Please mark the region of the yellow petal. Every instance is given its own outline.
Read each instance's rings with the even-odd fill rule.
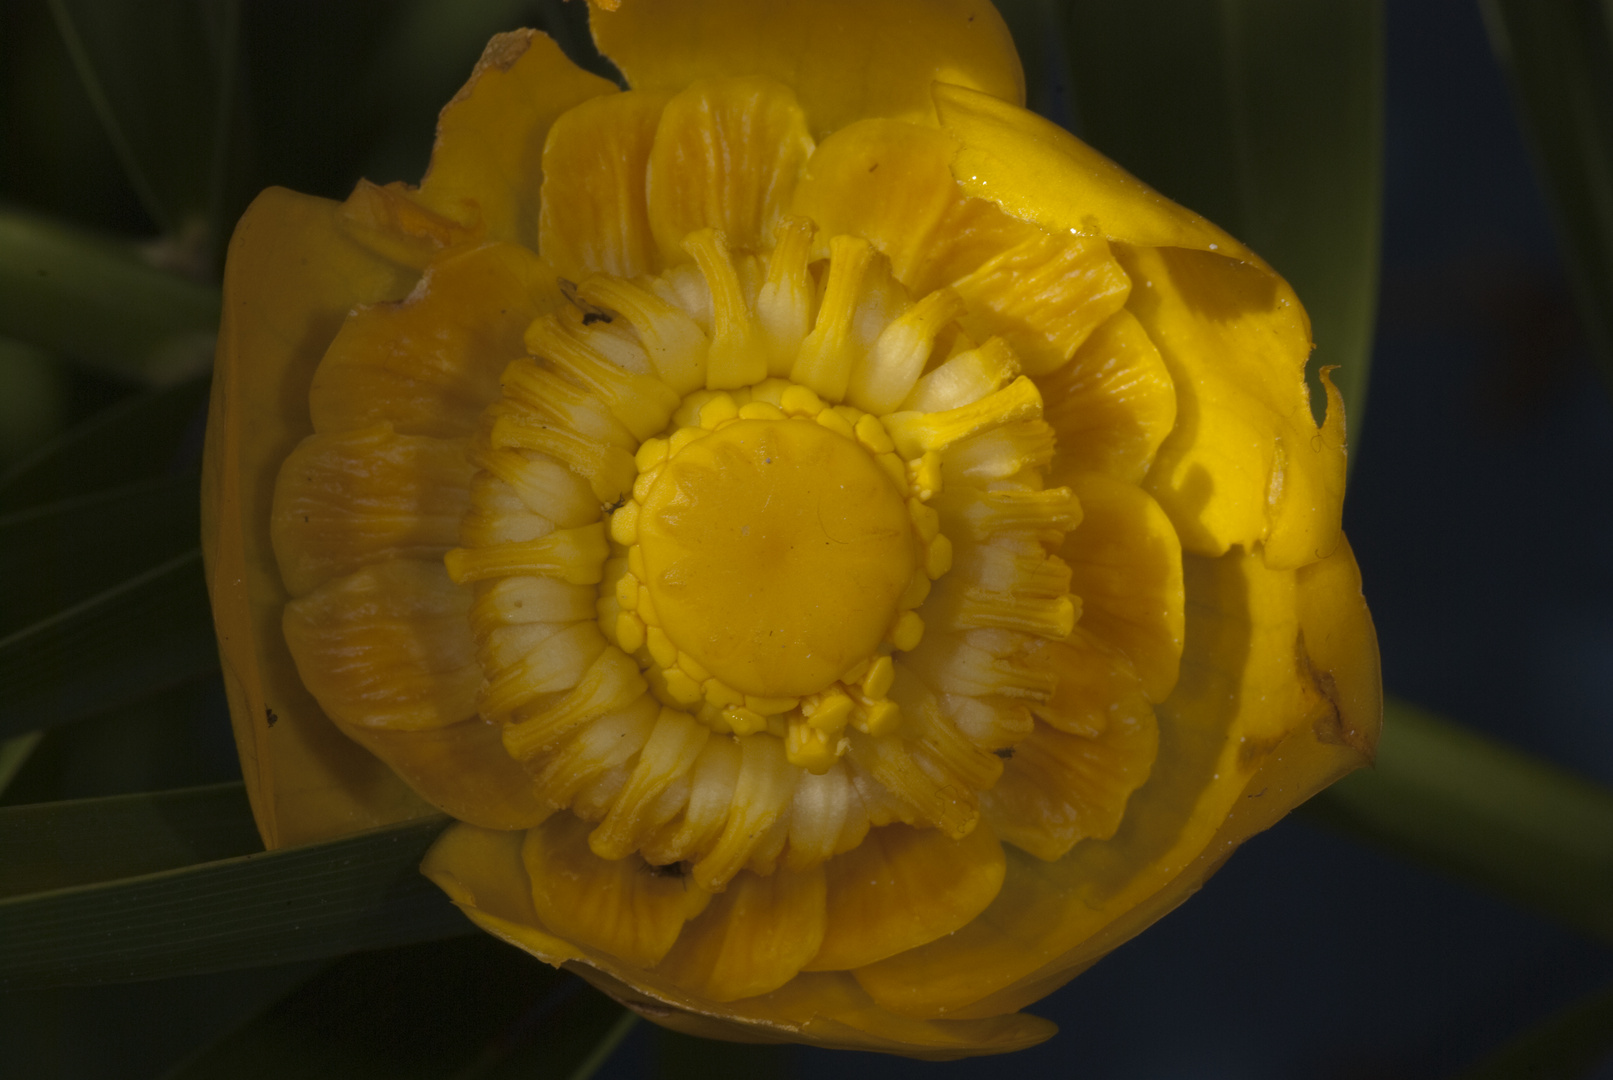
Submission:
[[[629,278],[657,271],[660,265],[646,209],[646,179],[651,148],[665,99],[664,95],[630,92],[605,95],[586,101],[561,116],[550,129],[544,151],[538,251],[561,276],[579,284],[594,271]]]
[[[514,241],[537,250],[542,153],[550,127],[562,113],[586,100],[618,90],[613,83],[576,67],[547,35],[524,29],[496,35],[488,44],[466,84],[441,112],[430,165],[420,187],[420,201],[448,218],[481,228],[490,239]]]
[[[1133,698],[1130,708],[1115,708],[1101,734],[1094,736],[1070,734],[1038,721],[1032,734],[1015,746],[999,783],[981,796],[982,816],[1003,839],[1042,859],[1055,860],[1064,856],[1077,842],[1088,838],[1109,839],[1118,829],[1130,797],[1147,778],[1157,752],[1158,729],[1153,710],[1141,698]]]
[[[825,878],[822,866],[800,871],[780,867],[765,876],[745,871],[734,878],[699,918],[691,921],[655,972],[685,990],[713,1001],[724,1002],[768,993],[787,983],[819,949],[825,930]]]
[[[414,269],[379,255],[345,230],[342,204],[271,188],[255,200],[235,228],[225,274],[223,315],[213,381],[203,487],[204,550],[227,694],[244,776],[260,832],[269,848],[309,841],[424,814],[430,809],[380,762],[341,735],[302,685],[281,632],[281,613],[287,598],[271,550],[269,527],[274,478],[287,455],[312,430],[306,394],[293,389],[305,386],[351,307],[404,297],[418,278]]]
[[[398,558],[435,561],[458,542],[459,522],[468,508],[471,467],[465,442],[395,434],[388,424],[350,432],[309,436],[285,461],[276,486],[271,528],[275,551],[287,589],[297,597],[330,579],[350,574],[364,565]]]
[[[1081,626],[1092,635],[1117,648],[1132,662],[1151,701],[1162,701],[1174,686],[1183,645],[1184,621],[1181,547],[1172,525],[1156,501],[1140,489],[1098,473],[1078,473],[1057,478],[1075,492],[1084,514],[1081,524],[1066,535],[1060,554],[1070,569],[1070,589],[1082,602]]]
[[[1177,424],[1160,448],[1145,484],[1174,522],[1186,551],[1217,556],[1236,543],[1247,550],[1264,541],[1267,561],[1277,568],[1304,565],[1331,553],[1339,537],[1344,461],[1342,409],[1331,401],[1326,429],[1319,430],[1312,418],[1303,370],[1311,345],[1308,320],[1288,284],[1262,270],[1211,254],[1173,249],[1126,249],[1119,254],[1136,282],[1129,305],[1160,350],[1177,390]]]
[[[877,1006],[847,973],[801,974],[770,994],[721,1005],[686,992],[650,971],[630,969],[613,958],[556,937],[541,925],[534,909],[527,875],[521,860],[522,834],[457,825],[448,828],[428,853],[421,868],[479,927],[555,966],[566,966],[618,1001],[669,1028],[701,1036],[746,1041],[808,1041],[822,1046],[893,1053],[937,1061],[1020,1049],[1045,1040],[1057,1031],[1053,1024],[1038,1017],[1015,1013],[983,1020],[922,1021],[894,1014]]]
[[[827,928],[821,948],[807,966],[807,970],[841,970],[859,967],[954,932],[977,916],[995,897],[1001,885],[1005,866],[1002,848],[988,827],[978,826],[962,840],[952,840],[938,830],[892,825],[870,831],[861,845],[833,859],[824,867],[827,875]]]
[[[699,81],[671,97],[662,112],[649,158],[648,217],[665,263],[688,261],[683,245],[686,235],[708,228],[721,231],[730,249],[756,251],[772,249],[776,229],[790,204],[800,169],[813,147],[804,118],[789,87],[765,78],[729,78]]]
[[[492,829],[522,829],[541,823],[555,808],[539,799],[531,776],[504,751],[499,724],[475,716],[443,728],[404,731],[343,725],[343,732],[383,761],[427,802],[456,819]]]
[[[524,354],[523,334],[531,320],[564,302],[552,271],[527,250],[511,244],[490,244],[450,252],[433,262],[406,301],[362,307],[346,320],[313,377],[309,395],[314,427],[321,432],[348,430],[387,421],[406,434],[453,436],[468,434],[497,392],[499,376],[511,360]]]
[[[1187,643],[1180,680],[1172,696],[1158,707],[1159,749],[1149,782],[1134,794],[1113,839],[1079,844],[1060,860],[1047,862],[1009,848],[1005,883],[993,905],[956,934],[856,971],[857,979],[882,1006],[907,1015],[985,1017],[1021,1007],[1044,996],[1182,902],[1240,843],[1334,780],[1368,761],[1378,730],[1381,705],[1375,644],[1349,548],[1344,545],[1328,561],[1300,573],[1268,569],[1259,557],[1233,553],[1218,559],[1187,558]],[[1326,654],[1300,650],[1296,619],[1335,618]],[[1273,627],[1251,639],[1251,628]]]
[[[1102,472],[1133,485],[1141,482],[1176,420],[1176,391],[1158,350],[1134,315],[1121,309],[1093,332],[1068,364],[1039,380],[1045,417],[1057,433],[1057,447],[1050,473],[1056,476],[1078,471]]]
[[[286,606],[284,621],[286,639],[303,680],[328,716],[350,726],[413,730],[447,726],[476,713],[476,693],[483,680],[469,626],[470,592],[454,586],[441,564],[392,559],[329,582]]]
[[[675,942],[686,921],[704,909],[710,897],[677,868],[652,867],[636,855],[618,859],[604,859],[593,853],[588,842],[589,825],[568,814],[560,814],[526,833],[522,856],[532,883],[534,908],[543,925],[566,938],[605,952],[634,966],[650,966],[659,962]]]
[[[1167,246],[1212,251],[1263,266],[1242,244],[1212,224],[1157,193],[1057,125],[1013,104],[965,87],[941,84],[932,90],[942,126],[960,145],[951,167],[966,193],[992,201],[1010,214],[1056,233],[1076,233],[1141,246]]]
[[[885,116],[930,123],[934,115],[927,88],[937,78],[1023,104],[1025,79],[1007,27],[991,6],[960,0],[902,0],[874,5],[856,0],[782,0],[761,4],[740,0],[628,0],[615,11],[592,11],[594,41],[637,89],[675,91],[701,78],[730,75],[763,75],[794,87],[806,112],[812,134],[819,136],[867,116]]]
[[[340,220],[343,231],[354,240],[382,258],[422,271],[442,249],[478,240],[479,232],[435,213],[419,202],[419,191],[400,182],[394,182],[383,186],[361,179],[341,209]]]

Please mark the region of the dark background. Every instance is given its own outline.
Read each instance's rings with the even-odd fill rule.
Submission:
[[[1380,634],[1386,686],[1395,694],[1613,786],[1613,411],[1578,327],[1540,193],[1505,84],[1472,0],[1391,0],[1387,7],[1387,129],[1382,289],[1367,423],[1352,432],[1354,467],[1345,518]],[[615,1078],[702,1071],[909,1076],[1063,1075],[1088,1079],[1446,1077],[1613,979],[1613,951],[1470,887],[1318,827],[1299,813],[1248,844],[1194,900],[1034,1009],[1062,1027],[1053,1042],[1010,1058],[936,1065],[807,1049],[710,1053],[640,1024],[598,1075]],[[418,177],[429,145],[431,105],[390,115],[360,62],[389,45],[364,31],[393,7],[378,1],[342,4],[248,4],[242,37],[257,42],[246,77],[254,152],[234,154],[227,221],[262,183],[277,182],[340,198],[360,173],[380,181]],[[310,974],[301,967],[0,998],[0,1076],[156,1076]],[[74,78],[43,3],[7,0],[0,8],[0,200],[136,236],[154,232]],[[201,782],[238,776],[219,689],[211,681],[177,689],[134,718],[82,724],[49,737],[1,802],[15,803]],[[36,380],[58,424],[90,414],[134,388],[81,365],[43,363]],[[451,93],[480,45],[444,74]],[[324,129],[291,121],[314,110],[329,120]],[[424,103],[447,100],[433,85],[420,86]]]

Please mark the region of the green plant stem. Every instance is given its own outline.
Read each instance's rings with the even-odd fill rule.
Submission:
[[[1563,769],[1531,757],[1401,701],[1388,700],[1376,767],[1349,776],[1305,805],[1306,816],[1448,872],[1601,939],[1613,942],[1613,792]]]
[[[116,375],[145,382],[168,383],[207,369],[219,318],[220,291],[144,264],[128,246],[14,210],[0,209],[0,333],[71,357]]]

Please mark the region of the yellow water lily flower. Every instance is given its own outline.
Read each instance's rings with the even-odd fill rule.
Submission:
[[[1250,251],[1023,108],[1023,76],[1003,22],[985,0],[628,0],[593,12],[594,37],[631,89],[580,71],[541,33],[500,34],[442,116],[430,169],[420,186],[361,184],[344,204],[270,189],[250,207],[232,240],[207,452],[206,552],[231,707],[253,809],[269,846],[303,843],[443,809],[455,818],[422,867],[475,922],[669,1027],[702,1034],[950,1057],[1023,1048],[1053,1033],[1028,1007],[1183,900],[1246,838],[1372,755],[1381,707],[1376,647],[1354,560],[1340,530],[1345,424],[1336,392],[1317,426],[1303,381],[1310,327],[1290,288]]]

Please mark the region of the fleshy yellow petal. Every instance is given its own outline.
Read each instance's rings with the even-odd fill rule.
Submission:
[[[1075,472],[1103,472],[1129,484],[1140,483],[1176,420],[1176,392],[1165,363],[1144,328],[1130,312],[1122,309],[1091,333],[1069,364],[1038,380],[1043,399],[1045,420],[1057,431],[1056,452],[1049,472],[1055,477]]]
[[[1020,105],[1024,100],[1024,76],[1007,27],[991,5],[961,0],[904,0],[876,5],[856,0],[774,0],[765,4],[742,0],[626,0],[614,11],[594,9],[591,22],[596,45],[618,66],[634,89],[675,91],[704,77],[763,75],[794,87],[805,109],[812,134],[819,136],[865,117],[877,115],[933,123],[929,86],[935,80],[966,86]]]
[[[328,580],[349,574],[368,564],[398,558],[435,561],[458,543],[460,520],[468,508],[472,468],[464,441],[397,435],[387,424],[371,428],[306,438],[288,458],[277,483],[271,527],[275,551],[287,589],[298,597]]]
[[[1171,523],[1154,499],[1140,489],[1098,473],[1079,473],[1055,478],[1073,490],[1084,512],[1081,525],[1068,534],[1059,553],[1071,569],[1070,589],[1082,602],[1081,628],[1122,652],[1133,664],[1151,701],[1162,701],[1174,686],[1183,645],[1184,623],[1181,548]]]
[[[933,90],[941,125],[960,145],[951,167],[967,194],[991,200],[1012,215],[1056,232],[1072,232],[1139,246],[1178,247],[1209,251],[1264,265],[1238,241],[1199,216],[1165,198],[1060,127],[1008,101],[945,80]]]
[[[797,177],[813,146],[803,115],[789,86],[764,78],[703,79],[672,97],[662,112],[649,159],[647,212],[662,259],[670,264],[689,260],[683,241],[691,233],[708,228],[719,230],[731,250],[770,250],[776,230],[793,197]]]
[[[1238,544],[1249,550],[1263,542],[1266,561],[1275,567],[1296,567],[1329,555],[1339,541],[1344,463],[1342,410],[1334,394],[1326,425],[1319,429],[1313,421],[1303,369],[1311,348],[1309,322],[1287,283],[1263,270],[1212,254],[1178,249],[1123,249],[1119,256],[1136,282],[1128,305],[1159,348],[1177,389],[1177,423],[1161,446],[1145,485],[1170,516],[1187,551],[1215,556]]]
[[[675,867],[653,867],[637,857],[603,860],[590,849],[588,836],[591,825],[568,814],[561,814],[527,833],[522,853],[533,887],[534,910],[544,925],[572,940],[602,951],[634,966],[654,966],[674,944],[687,920],[701,912],[711,898]]]
[[[499,376],[511,360],[524,355],[523,334],[535,317],[564,303],[553,271],[528,251],[516,245],[499,243],[451,250],[432,262],[417,286],[404,301],[363,306],[346,320],[313,376],[309,398],[314,428],[323,433],[389,423],[401,433],[450,437],[469,434],[498,387]]]
[[[346,725],[404,730],[443,727],[473,716],[482,675],[468,621],[471,593],[454,585],[440,563],[398,559],[372,565],[327,583],[286,605],[283,630],[303,680],[327,715]]]
[[[565,965],[626,1006],[676,1030],[705,1037],[757,1042],[802,1041],[837,1048],[880,1051],[939,1061],[1021,1049],[1051,1038],[1057,1028],[1039,1017],[1015,1013],[978,1020],[915,1020],[878,1007],[847,973],[800,974],[775,993],[722,1005],[693,996],[649,972],[626,968],[614,959],[559,939],[542,926],[533,907],[529,882],[521,860],[522,834],[457,825],[446,831],[425,857],[422,868],[478,926],[556,966]]]
[[[352,306],[401,299],[418,279],[415,269],[377,254],[374,245],[353,239],[341,204],[271,188],[256,199],[235,229],[225,276],[223,316],[213,382],[203,487],[204,551],[225,679],[246,784],[260,832],[269,848],[309,841],[427,813],[430,809],[377,759],[343,737],[322,713],[298,678],[279,626],[287,596],[275,565],[268,532],[274,479],[287,455],[312,429],[305,390],[324,352]]]
[[[645,198],[648,163],[665,95],[630,92],[594,97],[562,115],[550,129],[543,152],[544,173],[539,220],[539,253],[561,276],[577,284],[596,271],[628,278],[657,271],[660,262],[650,227]]]
[[[544,144],[551,126],[562,113],[588,99],[618,91],[614,83],[579,69],[547,35],[524,29],[496,35],[487,46],[466,84],[441,112],[430,165],[420,187],[420,200],[439,214],[482,230],[489,239],[515,241],[537,249],[539,232],[539,202]]]
[[[553,807],[539,799],[531,776],[504,751],[499,724],[475,716],[443,728],[407,731],[340,725],[343,733],[383,761],[427,802],[459,820],[490,829],[521,829],[537,825],[553,812]]]
[[[1218,559],[1187,558],[1187,643],[1180,680],[1171,697],[1157,708],[1160,748],[1148,783],[1134,794],[1115,837],[1079,845],[1062,859],[1048,863],[1010,847],[1004,885],[992,907],[956,934],[856,971],[859,982],[883,1007],[915,1017],[987,1017],[1031,1003],[1068,980],[1188,897],[1237,845],[1337,778],[1369,761],[1380,720],[1376,646],[1350,550],[1344,545],[1329,560],[1301,572],[1268,569],[1259,557],[1234,552]],[[1303,622],[1325,615],[1334,619],[1326,653],[1301,645]]]
[[[658,974],[701,998],[723,1002],[770,993],[791,980],[819,949],[825,929],[825,877],[822,865],[797,872],[781,866],[768,875],[745,872],[732,879],[701,916],[690,922],[667,957],[655,968]]]
[[[1002,881],[1005,864],[1001,846],[989,827],[978,826],[962,840],[951,840],[938,830],[892,825],[871,831],[861,844],[827,863],[827,928],[822,947],[807,966],[807,970],[844,970],[861,966],[949,934],[967,924],[994,899]]]

